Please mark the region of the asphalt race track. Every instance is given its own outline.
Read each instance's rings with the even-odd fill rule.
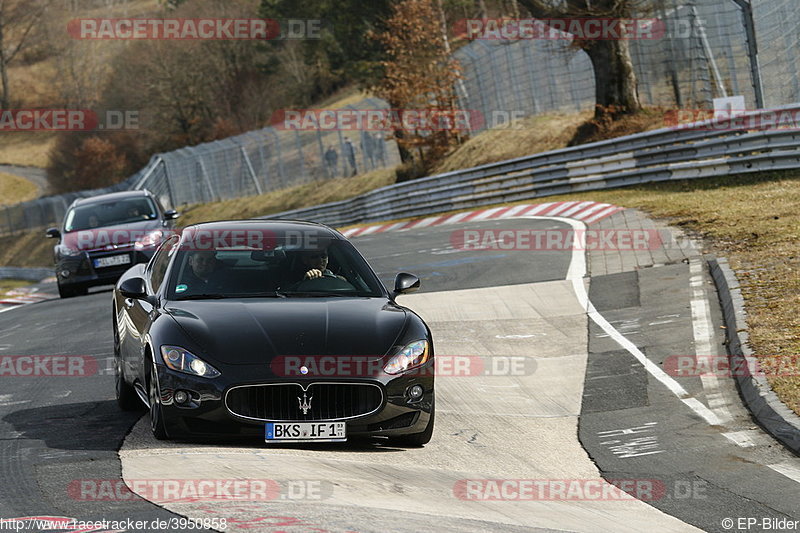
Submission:
[[[399,270],[420,275],[424,290],[398,299],[424,317],[433,331],[437,357],[479,357],[482,364],[437,376],[437,421],[432,443],[420,449],[400,449],[365,440],[336,445],[266,447],[263,443],[157,442],[150,436],[148,417],[119,411],[113,399],[111,304],[108,290],[69,300],[52,300],[0,311],[0,361],[12,356],[86,356],[84,371],[72,377],[2,375],[0,397],[0,519],[39,516],[73,517],[82,520],[176,520],[168,527],[125,530],[199,531],[180,526],[180,517],[226,519],[228,531],[633,531],[795,531],[800,522],[800,460],[757,427],[743,407],[731,378],[674,377],[663,371],[670,357],[725,355],[717,295],[699,255],[687,251],[681,260],[649,263],[605,260],[602,270],[597,256],[570,250],[456,250],[452,244],[452,232],[465,229],[568,230],[578,223],[562,219],[520,218],[431,227],[352,239],[388,285]],[[136,492],[140,480],[264,480],[279,488],[270,498],[233,501],[149,497],[158,505],[127,492],[108,494],[92,490],[123,478]],[[520,494],[534,480],[538,487],[569,487],[568,491]],[[602,222],[610,228],[626,220],[622,212]],[[637,499],[607,488],[634,486]],[[603,498],[588,489],[602,487]]]

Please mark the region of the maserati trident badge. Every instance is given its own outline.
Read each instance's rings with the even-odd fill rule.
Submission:
[[[299,396],[298,398],[299,404],[299,408],[303,411],[303,415],[307,415],[309,410],[311,409],[311,401],[314,397],[307,398],[307,394],[304,392],[302,400]]]

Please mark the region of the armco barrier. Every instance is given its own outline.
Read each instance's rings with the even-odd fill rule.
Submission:
[[[442,174],[382,188],[348,200],[274,214],[269,218],[293,218],[314,220],[336,226],[429,215],[450,211],[582,191],[599,190],[662,181],[689,179],[800,168],[800,130],[795,129],[795,122],[785,124],[786,128],[751,132],[744,129],[716,130],[725,122],[708,120],[685,129],[663,129]],[[784,113],[800,113],[800,104],[778,109]],[[749,117],[760,117],[765,111],[745,114]]]

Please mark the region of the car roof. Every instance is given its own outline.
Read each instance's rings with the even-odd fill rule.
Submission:
[[[88,205],[110,201],[146,196],[151,198],[151,194],[145,190],[135,190],[133,191],[124,191],[104,194],[75,200],[72,205],[74,206],[83,205]]]
[[[298,230],[307,230],[311,229],[327,233],[330,237],[341,240],[347,240],[343,235],[336,230],[324,224],[312,221],[277,219],[245,219],[241,220],[230,220],[209,222],[194,224],[185,228],[184,231],[189,230],[232,230],[236,229],[269,230],[279,233],[287,231]]]

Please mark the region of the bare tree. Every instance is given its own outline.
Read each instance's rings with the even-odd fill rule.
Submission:
[[[586,40],[576,39],[575,43],[587,53],[593,66],[596,85],[596,118],[636,113],[641,107],[638,94],[638,82],[631,58],[628,40],[607,38],[599,40]],[[641,1],[633,0],[518,0],[536,19],[561,18],[606,18],[627,19],[632,18],[634,7]]]
[[[6,110],[9,106],[11,98],[10,93],[9,68],[19,56],[33,41],[32,36],[39,27],[44,13],[51,0],[0,0],[0,78],[2,86],[2,96],[0,96],[0,107]]]

